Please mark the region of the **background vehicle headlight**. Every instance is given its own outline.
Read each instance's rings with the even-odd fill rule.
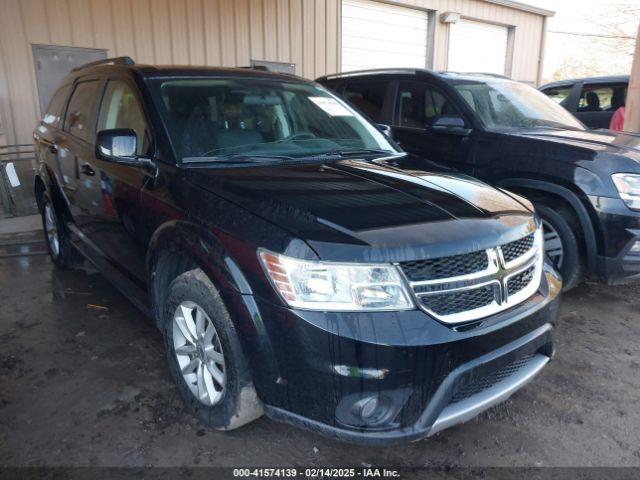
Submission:
[[[612,178],[621,198],[631,210],[640,210],[640,175],[634,174],[617,173],[612,175]]]
[[[414,309],[414,307],[400,274],[395,266],[388,264],[373,264],[369,265],[311,261],[301,260],[261,250],[259,255],[267,273],[276,289],[290,307],[313,310],[349,311],[402,310]]]

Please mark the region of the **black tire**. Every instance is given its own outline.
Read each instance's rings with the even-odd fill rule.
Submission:
[[[181,397],[193,415],[205,424],[219,430],[233,430],[258,418],[263,414],[262,405],[255,390],[247,363],[241,347],[235,327],[225,306],[217,290],[205,273],[200,268],[181,274],[169,286],[163,311],[162,326],[170,371],[178,387]],[[214,405],[205,405],[192,392],[181,371],[175,351],[173,337],[173,325],[175,310],[184,302],[192,302],[202,308],[214,326],[221,344],[224,357],[225,384],[221,399]]]
[[[72,244],[69,235],[66,225],[62,220],[53,203],[47,195],[43,195],[41,202],[41,213],[43,229],[49,254],[53,262],[58,268],[67,269],[72,268],[81,264],[84,259]],[[52,215],[52,222],[56,225],[55,232],[57,239],[57,249],[52,242],[53,237],[49,233],[47,225],[47,214]]]
[[[582,244],[578,239],[578,235],[579,229],[575,223],[575,219],[573,215],[565,209],[552,208],[544,204],[537,203],[535,207],[542,220],[556,232],[562,245],[562,257],[561,264],[558,266],[556,261],[549,256],[549,258],[561,274],[563,279],[563,291],[568,291],[574,288],[583,281],[585,274],[585,262]],[[547,250],[547,244],[544,249]]]

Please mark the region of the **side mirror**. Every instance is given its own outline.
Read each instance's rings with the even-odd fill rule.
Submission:
[[[137,137],[134,130],[123,128],[121,129],[112,129],[99,131],[96,137],[95,150],[95,154],[97,158],[104,160],[131,166],[137,167],[148,168],[154,164],[149,158],[137,156]]]
[[[392,130],[390,126],[385,124],[377,124],[378,129],[386,136],[390,138],[392,138]]]
[[[467,127],[463,118],[458,115],[440,115],[431,126],[431,129],[436,132],[447,133],[465,136],[471,133],[471,129]]]

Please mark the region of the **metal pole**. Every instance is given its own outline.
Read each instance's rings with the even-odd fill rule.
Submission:
[[[542,82],[543,73],[544,67],[544,63],[546,43],[547,31],[547,25],[548,17],[544,15],[541,30],[538,62],[537,69],[536,82],[536,86],[540,86]]]
[[[625,117],[623,130],[629,132],[640,133],[640,25],[639,25],[634,56],[632,65],[625,109]]]

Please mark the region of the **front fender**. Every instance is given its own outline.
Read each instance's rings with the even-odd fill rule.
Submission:
[[[247,263],[247,258],[236,260],[238,253],[231,250],[240,248],[235,245],[229,248],[227,239],[221,238],[204,226],[187,221],[177,221],[173,220],[162,225],[153,235],[150,241],[146,259],[152,306],[156,323],[159,323],[161,311],[154,286],[158,272],[159,260],[167,253],[177,254],[185,263],[182,267],[182,271],[200,267],[210,279],[219,291],[239,335],[242,347],[251,369],[254,383],[261,399],[267,403],[277,401],[272,395],[277,395],[276,383],[280,375],[275,353],[261,313],[254,298],[255,293],[241,265]],[[249,247],[248,253],[252,251],[256,261],[255,248]]]
[[[521,178],[510,178],[499,181],[497,185],[501,188],[509,189],[512,188],[520,188],[528,190],[533,190],[541,192],[547,192],[559,196],[569,203],[576,214],[584,235],[586,251],[587,268],[590,273],[596,272],[597,268],[597,248],[596,233],[588,211],[583,203],[578,196],[571,190],[563,186],[541,180]]]

